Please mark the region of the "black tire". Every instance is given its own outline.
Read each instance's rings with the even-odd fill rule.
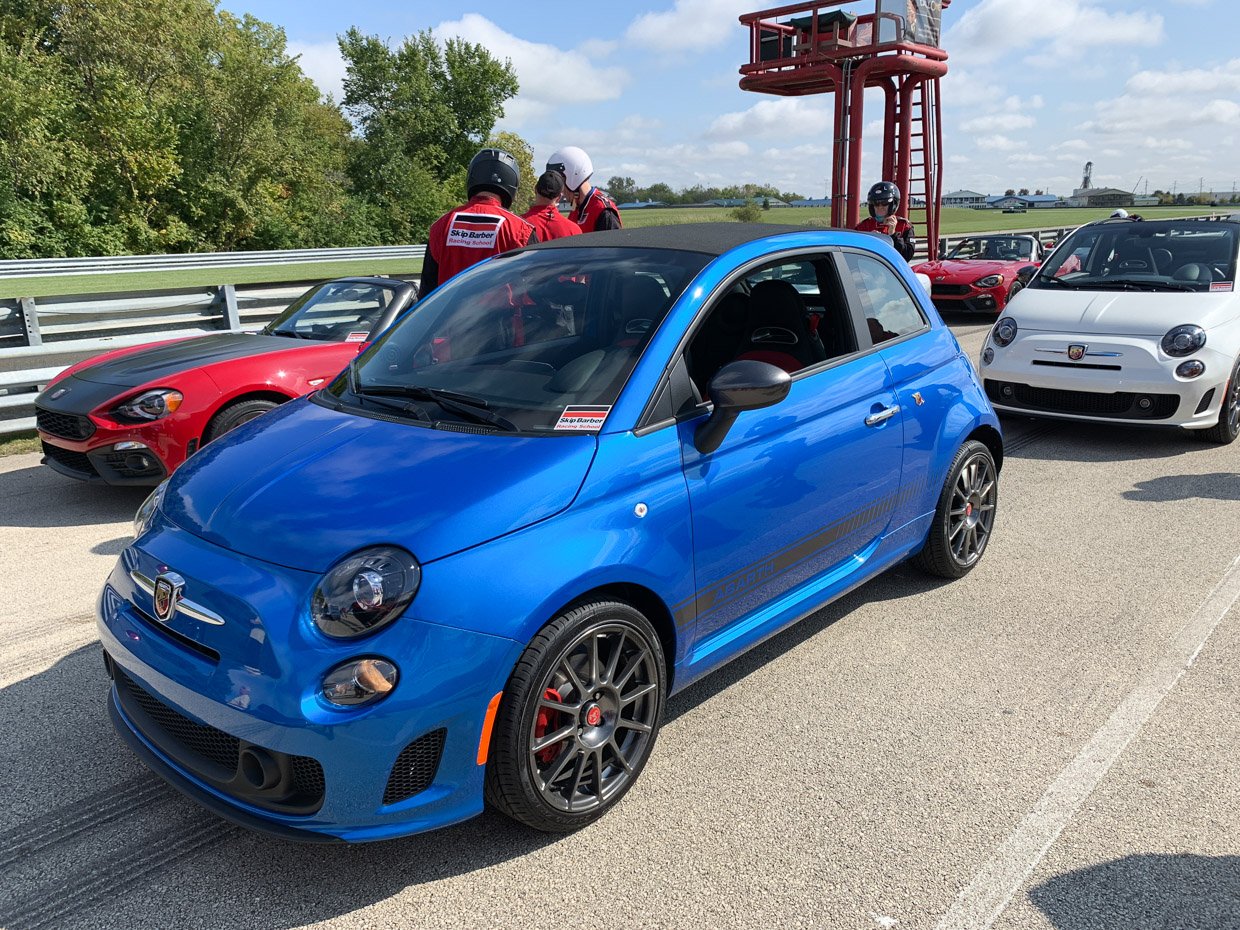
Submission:
[[[279,405],[275,401],[257,398],[237,401],[221,409],[210,422],[204,434],[203,445],[211,442],[240,425],[253,419]]]
[[[1013,282],[1009,290],[1005,299],[1005,310],[1010,305],[1012,300],[1026,285],[1022,282],[1018,280]]]
[[[526,826],[546,832],[569,832],[587,826],[617,804],[641,773],[657,738],[667,692],[667,672],[660,640],[649,621],[629,604],[612,601],[593,601],[573,606],[543,628],[526,648],[507,683],[493,729],[486,771],[486,800],[493,807]]]
[[[987,546],[993,527],[998,489],[997,472],[990,450],[980,441],[970,440],[964,443],[956,453],[940,494],[926,543],[916,557],[917,566],[930,574],[953,579],[962,577],[978,564]]]
[[[1240,434],[1240,360],[1237,360],[1225,389],[1218,421],[1214,426],[1207,429],[1192,430],[1199,440],[1215,444],[1226,445],[1233,443]]]

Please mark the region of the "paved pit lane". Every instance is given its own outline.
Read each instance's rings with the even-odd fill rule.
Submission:
[[[537,836],[491,814],[446,831],[379,845],[337,848],[289,845],[245,832],[197,808],[152,777],[112,732],[105,709],[106,681],[92,624],[94,597],[128,534],[142,492],[80,486],[40,466],[36,455],[0,458],[0,722],[0,928],[364,928],[765,927],[1112,930],[1240,927],[1240,784],[1235,773],[1239,676],[1240,449],[1208,446],[1180,434],[1016,419],[1005,422],[1007,449],[995,537],[981,566],[961,582],[944,583],[899,566],[672,700],[656,752],[643,778],[616,811],[581,834]],[[987,327],[966,319],[952,323],[973,358]]]

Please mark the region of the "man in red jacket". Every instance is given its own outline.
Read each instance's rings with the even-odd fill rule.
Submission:
[[[501,150],[488,148],[480,151],[471,161],[467,175],[468,202],[439,218],[430,228],[419,288],[420,298],[425,297],[441,283],[486,258],[539,241],[538,234],[529,222],[509,210],[519,185],[520,177],[518,164],[512,155]]]
[[[880,232],[890,236],[897,251],[908,261],[912,261],[915,253],[915,241],[913,237],[913,225],[905,218],[898,215],[902,197],[900,190],[894,183],[883,181],[872,185],[867,198],[869,217],[858,223],[856,229],[860,231]]]
[[[561,237],[581,234],[581,227],[561,214],[557,206],[564,188],[563,177],[555,171],[548,171],[538,178],[531,208],[522,216],[535,227],[540,243]]]
[[[590,232],[623,228],[616,204],[606,193],[588,183],[593,173],[592,161],[584,150],[574,146],[569,146],[556,151],[548,161],[546,169],[560,174],[564,179],[564,183],[574,207],[570,217],[580,228],[582,232]]]

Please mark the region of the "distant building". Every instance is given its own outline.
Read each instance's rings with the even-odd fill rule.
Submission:
[[[790,206],[787,202],[774,198],[755,197],[750,199],[736,198],[718,198],[706,202],[701,206],[734,207],[740,207],[751,203],[760,206],[768,205],[772,208]]]
[[[987,206],[987,199],[986,195],[970,190],[957,190],[944,195],[941,202],[943,207],[960,207],[976,209]]]
[[[1067,201],[1069,206],[1080,207],[1125,207],[1134,206],[1135,198],[1133,192],[1110,188],[1082,188],[1074,191],[1072,196]]]
[[[1059,202],[1059,198],[1055,195],[1046,194],[1018,195],[996,195],[985,198],[986,205],[994,209],[1029,209],[1054,207]]]
[[[829,207],[832,199],[828,198],[795,200],[789,203],[789,207]]]
[[[660,201],[651,201],[643,201],[618,204],[618,209],[627,210],[638,209],[652,207],[666,207],[667,203]]]

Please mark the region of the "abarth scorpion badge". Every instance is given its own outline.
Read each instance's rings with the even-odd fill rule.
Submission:
[[[176,606],[182,597],[185,581],[183,577],[173,572],[162,572],[157,577],[154,584],[153,600],[155,616],[161,622],[166,623],[170,621],[176,610]]]
[[[1081,360],[1084,356],[1088,347],[1085,345],[1073,344],[1075,345],[1069,345],[1067,353],[1070,360],[1077,361]]]

